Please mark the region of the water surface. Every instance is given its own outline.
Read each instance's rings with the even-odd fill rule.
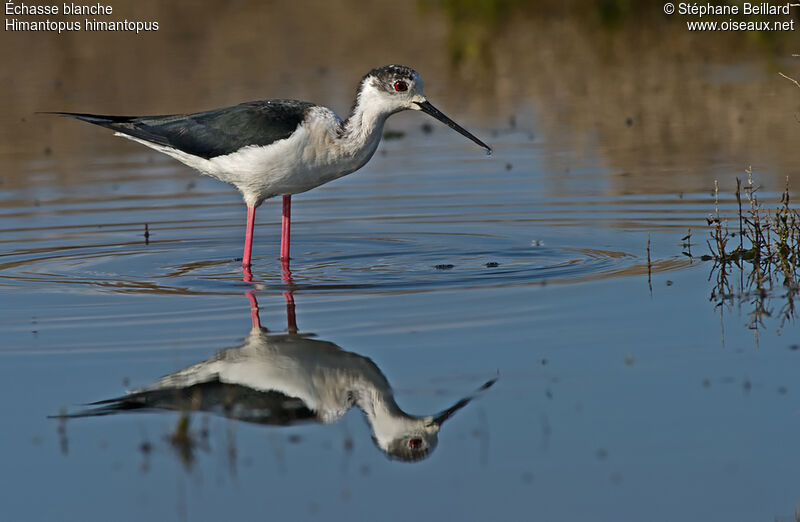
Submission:
[[[38,67],[23,73],[31,92],[5,115],[0,209],[0,380],[4,394],[0,502],[11,520],[209,520],[221,518],[404,520],[413,517],[471,520],[792,520],[800,498],[796,478],[798,329],[780,284],[757,301],[748,293],[716,305],[714,263],[704,261],[714,178],[720,180],[722,214],[733,215],[735,178],[753,163],[762,202],[777,201],[796,154],[792,105],[772,97],[777,90],[758,50],[737,61],[716,46],[697,62],[665,58],[689,39],[682,33],[649,54],[634,46],[614,45],[619,61],[563,61],[590,52],[592,39],[565,23],[542,23],[535,35],[515,17],[491,46],[497,56],[489,66],[467,60],[447,74],[447,30],[460,35],[443,12],[394,8],[364,16],[393,18],[421,38],[401,55],[424,72],[433,102],[496,149],[491,158],[458,135],[417,113],[393,116],[388,127],[404,135],[385,142],[364,170],[294,198],[291,282],[279,265],[279,203],[271,200],[258,209],[252,283],[243,283],[240,262],[246,210],[233,189],[109,133],[68,120],[31,116],[33,110],[95,110],[99,112],[162,112],[161,107],[252,99],[266,87],[331,104],[344,113],[361,62],[386,61],[370,49],[340,70],[319,70],[314,53],[301,51],[285,73],[223,89],[231,77],[194,68],[174,84],[186,87],[186,99],[118,70],[119,92],[103,83],[88,95],[77,72],[112,59],[102,47],[59,75],[68,85],[50,85],[54,72]],[[81,412],[89,402],[111,399],[245,343],[254,326],[249,293],[258,300],[261,325],[280,338],[295,324],[300,335],[373,363],[390,385],[399,408],[415,416],[434,415],[496,378],[497,382],[449,418],[428,458],[410,464],[387,458],[358,407],[335,422],[267,426],[214,414],[159,411],[64,419],[57,415]],[[172,44],[178,56],[193,56],[204,40],[193,37],[192,26]],[[145,39],[116,45],[156,57],[166,43]],[[238,61],[208,52],[204,58],[247,78]],[[330,39],[332,57],[349,56],[348,36]],[[497,84],[464,83],[485,66]],[[631,28],[602,36],[620,44],[636,38]],[[241,27],[233,13],[217,13],[220,27]],[[149,71],[168,71],[174,57],[165,53]],[[543,35],[559,35],[571,45],[543,45]],[[707,97],[685,98],[687,90],[709,88]],[[722,108],[716,88],[732,94]],[[687,68],[700,72],[681,86]],[[211,49],[223,33],[211,32]],[[753,316],[759,305],[770,315]]]

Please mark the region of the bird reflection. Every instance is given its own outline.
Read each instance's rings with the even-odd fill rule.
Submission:
[[[143,410],[204,411],[247,422],[277,426],[313,423],[327,424],[338,420],[353,406],[363,411],[370,426],[375,444],[390,458],[405,461],[417,461],[427,457],[435,448],[442,425],[480,392],[490,387],[497,379],[486,382],[476,392],[437,414],[425,416],[409,415],[397,405],[391,386],[382,372],[371,359],[342,349],[334,343],[313,338],[311,334],[298,333],[291,290],[286,293],[288,327],[286,333],[272,333],[261,326],[256,293],[252,290],[247,292],[251,305],[252,329],[241,345],[221,350],[213,357],[163,377],[153,384],[130,392],[125,396],[93,403],[94,408],[73,416],[96,416]]]

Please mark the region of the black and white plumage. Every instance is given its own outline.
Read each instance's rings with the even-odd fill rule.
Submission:
[[[363,411],[370,426],[375,444],[390,458],[406,461],[420,460],[428,456],[438,443],[438,434],[443,423],[471,401],[475,396],[493,385],[496,379],[489,380],[472,395],[464,398],[437,414],[429,416],[415,416],[405,413],[396,403],[388,380],[371,359],[342,349],[333,343],[294,333],[284,334],[271,334],[255,326],[242,345],[221,350],[214,357],[165,376],[152,385],[132,391],[125,396],[93,403],[94,408],[83,412],[63,416],[70,418],[101,416],[127,412],[168,410],[185,412],[203,411],[247,422],[280,426],[313,423],[327,424],[337,421],[353,406]]]
[[[423,92],[423,82],[418,73],[409,67],[390,65],[374,69],[361,79],[351,115],[344,121],[328,108],[305,102],[290,100],[269,100],[248,102],[225,108],[200,113],[136,117],[106,116],[78,113],[56,113],[112,129],[118,134],[171,156],[203,173],[235,186],[241,193],[249,209],[243,266],[249,268],[255,210],[265,199],[280,195],[284,197],[284,214],[281,259],[288,261],[289,196],[317,187],[359,169],[372,157],[380,141],[387,116],[403,110],[420,110],[438,119],[490,152],[488,146],[445,116],[428,102]]]
[[[114,130],[121,135],[145,141],[159,146],[177,150],[206,160],[234,153],[246,147],[257,146],[263,147],[289,137],[303,121],[307,110],[315,104],[291,100],[264,100],[244,103],[231,107],[192,114],[182,114],[138,117],[124,116],[109,116],[73,113],[59,113]]]

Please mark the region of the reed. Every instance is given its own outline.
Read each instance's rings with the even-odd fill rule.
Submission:
[[[764,326],[764,320],[772,316],[771,299],[777,297],[783,302],[779,314],[782,328],[786,321],[795,317],[794,299],[800,288],[798,269],[800,262],[800,213],[792,207],[788,179],[785,188],[775,206],[763,206],[758,197],[759,188],[754,184],[752,168],[748,168],[746,183],[737,178],[735,195],[736,199],[736,224],[731,225],[727,216],[720,212],[719,197],[719,185],[715,180],[715,195],[714,210],[707,219],[709,230],[708,244],[710,255],[704,255],[701,259],[714,261],[710,277],[714,282],[711,298],[718,308],[727,304],[750,305],[748,328],[756,330]],[[738,285],[731,277],[738,273]]]

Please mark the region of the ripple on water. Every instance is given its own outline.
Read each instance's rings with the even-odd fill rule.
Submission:
[[[700,197],[654,196],[607,196],[591,191],[565,195],[545,196],[541,183],[546,171],[515,169],[503,183],[496,183],[494,163],[459,163],[457,168],[435,155],[421,168],[401,171],[389,156],[375,160],[372,175],[324,187],[299,197],[293,230],[292,273],[295,289],[322,291],[418,292],[445,289],[570,283],[684,267],[678,240],[692,223],[702,222]],[[43,189],[32,202],[22,191],[10,195],[0,208],[0,284],[12,291],[22,291],[34,285],[48,285],[48,290],[127,293],[232,294],[242,291],[240,260],[244,213],[241,203],[231,189],[206,178],[136,172],[120,177],[109,167],[110,182],[94,182],[70,191]],[[253,282],[278,289],[286,287],[277,258],[279,234],[277,205],[269,201],[260,208],[254,252]],[[648,262],[644,232],[666,230],[676,243],[660,251],[669,256]]]
[[[366,290],[373,292],[412,292],[456,288],[536,285],[577,282],[616,276],[647,273],[647,260],[628,252],[588,248],[525,244],[511,238],[467,233],[350,234],[333,237],[315,234],[305,233],[294,246],[292,265],[292,282],[296,290],[335,291]],[[73,292],[77,286],[89,291],[129,293],[206,294],[239,293],[242,287],[240,261],[229,255],[240,247],[231,231],[239,227],[232,223],[204,237],[197,232],[185,238],[117,242],[105,237],[112,226],[97,232],[96,241],[74,240],[58,241],[48,240],[46,245],[15,249],[0,255],[0,284],[13,289],[37,285],[47,285]],[[276,288],[286,288],[278,260],[264,256],[263,252],[278,251],[277,242],[270,240],[257,246],[258,256],[254,257],[253,282]],[[683,266],[683,261],[655,260],[650,269],[665,270]],[[167,235],[162,225],[154,224],[160,235]],[[111,236],[130,229],[120,226]]]

